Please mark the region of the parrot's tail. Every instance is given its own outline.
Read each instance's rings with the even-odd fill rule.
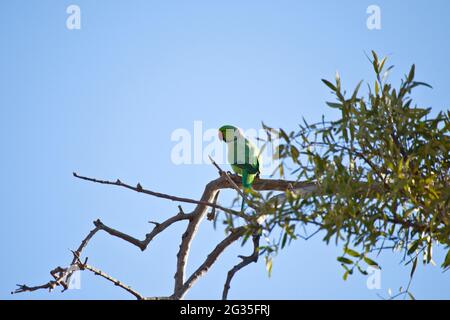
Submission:
[[[245,196],[248,192],[248,191],[252,189],[252,183],[253,179],[251,175],[250,176],[246,170],[243,170],[242,179],[242,187],[243,193]],[[243,212],[244,211],[245,199],[243,196],[241,207],[241,212]]]
[[[246,184],[248,183],[243,183],[243,187],[242,190],[244,195],[247,195],[249,191],[250,189],[251,191],[252,185],[251,183]],[[241,208],[241,212],[245,211],[244,210],[245,203],[245,199],[243,196],[242,201]]]

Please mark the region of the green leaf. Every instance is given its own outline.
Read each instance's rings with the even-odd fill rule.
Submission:
[[[349,271],[346,271],[343,276],[343,280],[346,281],[348,277],[349,273]]]
[[[433,87],[427,83],[423,82],[419,82],[415,81],[414,83],[413,81],[412,87],[423,86],[427,87],[431,89],[433,89]]]
[[[367,257],[363,257],[363,259],[368,265],[376,267],[379,267],[378,263],[377,263],[369,258]]]
[[[413,242],[411,246],[408,250],[407,252],[409,256],[410,255],[416,251],[421,241],[421,239],[418,239]]]
[[[363,83],[362,79],[357,85],[352,96],[351,101],[355,102],[353,101],[355,101],[361,85]]]
[[[385,63],[387,59],[385,56],[380,63],[379,66],[379,71],[381,72],[383,69]]]
[[[272,258],[270,258],[266,256],[266,269],[268,273],[268,276],[271,277],[272,269]]]
[[[372,49],[373,60],[372,62],[374,70],[377,75],[379,75],[380,71],[379,68],[378,57],[376,53]]]
[[[444,268],[446,268],[450,266],[450,248],[447,253],[443,263],[442,266]]]
[[[288,136],[284,130],[280,128],[280,134],[283,139],[288,143],[290,142],[290,140]]]
[[[342,263],[347,264],[353,264],[353,261],[347,258],[343,257],[338,257],[337,260]]]
[[[337,92],[337,89],[335,85],[334,85],[330,82],[328,80],[322,79],[323,84],[324,83],[331,89],[335,92]]]
[[[414,78],[415,74],[415,65],[413,64],[411,68],[407,79],[409,81],[407,82],[412,82]]]
[[[416,257],[413,262],[412,268],[410,274],[410,278],[412,278],[415,272],[417,265],[418,258]]]
[[[339,103],[326,102],[327,105],[332,108],[336,108],[338,109],[342,108],[343,105]]]
[[[297,162],[297,160],[299,157],[299,150],[293,145],[292,144],[290,149],[292,157],[292,159],[295,161],[293,162]]]
[[[374,61],[378,62],[378,57],[375,51],[373,49],[371,52],[373,56],[374,60]]]
[[[367,271],[362,269],[358,264],[357,267],[360,273],[364,275],[368,275],[368,272]]]
[[[287,239],[288,234],[286,233],[284,233],[282,239],[281,248],[283,249],[285,247]]]
[[[347,248],[343,250],[345,251],[344,252],[349,255],[353,257],[361,257],[359,256],[362,255],[357,252],[351,249]]]
[[[263,129],[266,130],[270,131],[274,129],[268,126],[263,122],[261,122]]]
[[[279,169],[279,173],[281,177],[284,177],[284,165],[281,163],[280,162]]]

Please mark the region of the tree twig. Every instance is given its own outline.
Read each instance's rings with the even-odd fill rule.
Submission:
[[[246,202],[248,202],[247,196],[243,193],[243,192],[237,185],[230,177],[227,172],[223,171],[220,167],[213,159],[210,155],[209,158],[213,165],[218,169],[219,173],[220,176],[224,176],[234,189],[243,197]]]
[[[165,199],[177,202],[191,203],[192,204],[209,206],[210,207],[214,207],[228,213],[239,216],[245,219],[245,216],[239,212],[231,209],[226,208],[217,204],[214,204],[208,201],[198,201],[193,199],[175,196],[170,195],[145,189],[144,189],[139,182],[135,187],[130,185],[122,182],[118,179],[115,181],[101,180],[87,177],[79,175],[74,172],[73,176],[79,179],[96,183],[103,184],[118,186],[126,188],[137,192],[142,193],[156,197]]]
[[[82,262],[76,252],[74,252],[74,259],[76,259],[76,263],[75,263],[80,269],[81,270],[87,270],[111,282],[116,286],[120,287],[134,296],[139,300],[143,300],[146,298],[145,297],[129,286],[128,286],[124,284],[120,281],[114,278],[103,271],[92,266]]]
[[[14,294],[26,292],[30,292],[42,289],[47,289],[51,291],[58,286],[62,286],[64,291],[68,289],[68,283],[73,272],[70,268],[63,268],[58,266],[49,273],[55,278],[42,285],[34,286],[21,285],[17,284],[18,288],[10,294]],[[84,238],[79,246],[75,252],[74,251],[74,257],[72,261],[71,266],[72,266],[77,262],[77,258],[75,256],[81,256],[82,251],[87,245],[92,237],[97,233],[99,229],[97,226],[92,230],[90,231],[88,235]]]

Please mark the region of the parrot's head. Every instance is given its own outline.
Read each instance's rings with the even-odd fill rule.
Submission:
[[[240,129],[234,126],[230,125],[225,125],[221,127],[220,127],[218,132],[219,140],[226,142],[231,142],[235,140],[239,137],[242,136]]]

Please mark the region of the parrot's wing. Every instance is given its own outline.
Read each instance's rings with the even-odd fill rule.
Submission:
[[[252,165],[247,163],[243,164],[235,163],[233,165],[243,170],[247,171],[247,173],[251,174],[255,174],[259,173],[259,167],[256,165]]]
[[[250,164],[251,168],[248,172],[254,174],[256,174],[260,172],[260,166],[259,168],[260,162],[260,154],[259,150],[254,143],[247,139],[245,139],[245,150],[246,164]]]
[[[258,174],[260,171],[260,156],[258,148],[248,139],[243,138],[237,140],[234,142],[229,144],[228,155],[228,159],[231,165],[236,167],[242,170],[246,170],[250,174]]]

